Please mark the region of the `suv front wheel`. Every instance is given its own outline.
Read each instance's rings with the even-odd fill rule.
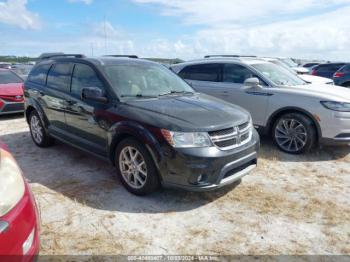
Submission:
[[[117,172],[123,184],[127,189],[130,192],[137,195],[144,195],[149,194],[157,190],[160,184],[157,172],[155,165],[151,156],[145,147],[135,139],[129,138],[120,142],[116,148],[115,161]]]
[[[300,154],[309,151],[313,146],[316,140],[316,133],[314,125],[311,119],[299,113],[287,113],[289,114],[282,115],[275,123],[272,131],[274,140],[277,146],[283,151],[287,153],[294,154]]]

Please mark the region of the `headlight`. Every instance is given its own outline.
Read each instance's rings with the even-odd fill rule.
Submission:
[[[23,196],[25,191],[25,187],[21,171],[15,161],[9,153],[4,150],[0,149],[0,217],[6,214],[20,201]]]
[[[345,112],[350,112],[350,103],[341,102],[329,101],[321,101],[321,103],[325,108],[336,111]]]
[[[201,147],[208,147],[212,146],[212,144],[208,134],[204,132],[175,132],[162,129],[161,131],[164,137],[168,142],[171,145],[176,148],[182,148]]]

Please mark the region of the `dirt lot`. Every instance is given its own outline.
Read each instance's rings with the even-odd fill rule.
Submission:
[[[263,141],[259,167],[255,172],[244,178],[241,184],[210,193],[193,193],[170,190],[162,190],[148,197],[141,198],[129,194],[114,175],[113,167],[105,162],[61,143],[47,149],[40,149],[32,143],[25,120],[20,117],[0,117],[0,140],[6,142],[30,183],[40,207],[42,223],[41,234],[41,254],[294,254],[350,254],[350,147],[334,148],[323,148],[305,156],[289,156],[274,149],[270,142]]]

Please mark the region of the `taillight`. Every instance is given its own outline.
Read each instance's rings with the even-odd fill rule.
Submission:
[[[341,72],[337,72],[332,76],[335,78],[343,77],[345,74],[346,73]]]
[[[311,72],[312,75],[317,75],[317,71],[313,69]]]

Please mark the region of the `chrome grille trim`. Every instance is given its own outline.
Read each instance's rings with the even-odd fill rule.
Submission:
[[[251,140],[252,136],[252,128],[253,128],[249,121],[242,124],[231,128],[233,132],[223,135],[212,135],[214,134],[218,134],[223,133],[222,130],[215,131],[211,132],[208,133],[211,140],[213,144],[217,147],[222,150],[230,150],[241,146],[247,143]],[[228,146],[220,146],[220,144],[229,144],[227,143],[232,143]],[[243,140],[241,139],[245,137],[247,137]],[[228,142],[226,143],[222,143],[226,141]],[[230,129],[226,129],[224,130],[228,130]],[[228,132],[223,132],[226,133]]]

